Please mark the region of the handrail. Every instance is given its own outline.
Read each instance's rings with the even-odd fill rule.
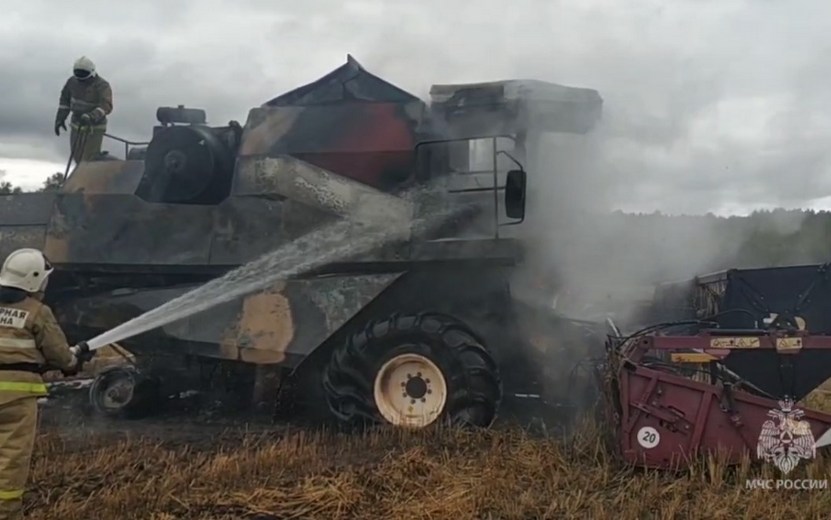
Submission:
[[[125,148],[125,159],[127,159],[129,152],[129,146],[145,146],[150,144],[150,142],[142,142],[130,141],[125,139],[108,133],[104,133],[104,136],[113,140],[123,143]]]

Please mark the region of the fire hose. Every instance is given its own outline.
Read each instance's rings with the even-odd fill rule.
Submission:
[[[85,340],[70,348],[71,351],[79,361],[79,372],[83,363],[89,363],[95,355],[97,348],[91,348]],[[110,346],[115,353],[125,360],[128,364],[132,365],[134,362],[122,346],[117,343],[112,343],[104,346]]]
[[[63,180],[65,181],[68,177],[69,171],[73,158],[77,157],[84,149],[92,129],[91,125],[80,123],[74,139],[71,141],[71,152],[66,167]]]

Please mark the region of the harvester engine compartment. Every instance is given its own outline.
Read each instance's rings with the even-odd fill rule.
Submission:
[[[151,141],[147,147],[144,158],[144,173],[135,194],[148,202],[209,205],[221,203],[230,193],[236,156],[242,133],[242,127],[233,120],[227,126],[213,127],[206,125],[205,111],[198,109],[187,109],[181,106],[177,108],[161,107],[157,110],[157,119],[161,125],[154,127]]]

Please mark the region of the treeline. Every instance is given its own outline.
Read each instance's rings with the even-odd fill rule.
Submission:
[[[742,267],[746,268],[790,265],[802,263],[821,263],[831,261],[831,212],[826,211],[777,209],[757,211],[746,217],[718,217],[713,215],[699,216],[629,215],[618,212],[613,217],[626,221],[630,228],[642,230],[640,239],[650,243],[660,245],[659,251],[668,256],[690,256],[694,260],[701,260],[702,267],[718,270],[728,267]]]
[[[44,181],[41,187],[33,191],[40,192],[57,190],[63,182],[64,174],[60,172],[56,172]],[[10,181],[0,181],[0,194],[17,194],[25,192],[20,186],[14,186]],[[4,176],[5,172],[0,169],[0,179]]]
[[[754,268],[831,262],[831,212],[824,211],[775,209],[758,211],[746,217],[692,216],[669,216],[658,213],[644,214],[627,214],[620,211],[604,215],[581,216],[552,223],[543,234],[536,234],[534,238],[536,252],[548,265],[549,272],[561,280],[579,284],[608,285],[657,282],[685,278],[731,268]]]

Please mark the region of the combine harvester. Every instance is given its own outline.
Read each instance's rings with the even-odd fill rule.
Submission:
[[[169,396],[194,389],[207,393],[228,390],[247,404],[321,410],[343,424],[374,422],[423,427],[440,420],[488,427],[504,400],[540,395],[546,348],[526,347],[522,320],[530,317],[512,297],[511,278],[523,255],[522,244],[506,226],[524,221],[527,174],[522,166],[527,151],[544,132],[586,133],[599,120],[603,101],[596,91],[534,81],[506,81],[482,84],[433,86],[430,105],[364,70],[353,58],[322,78],[251,109],[245,125],[208,126],[203,110],[161,107],[150,143],[125,143],[125,161],[107,156],[77,165],[58,192],[5,196],[0,204],[0,255],[24,246],[42,248],[56,268],[46,296],[71,341],[87,340],[342,217],[363,200],[387,200],[416,185],[440,185],[439,192],[414,203],[413,218],[431,215],[447,206],[473,202],[480,210],[474,219],[448,221],[434,236],[392,244],[372,253],[329,265],[123,341],[136,362],[98,374],[90,392],[92,408],[105,415],[140,416],[160,409]],[[545,329],[534,336],[551,338],[584,337],[587,328],[562,319],[557,336]],[[596,340],[602,352],[602,326]]]

